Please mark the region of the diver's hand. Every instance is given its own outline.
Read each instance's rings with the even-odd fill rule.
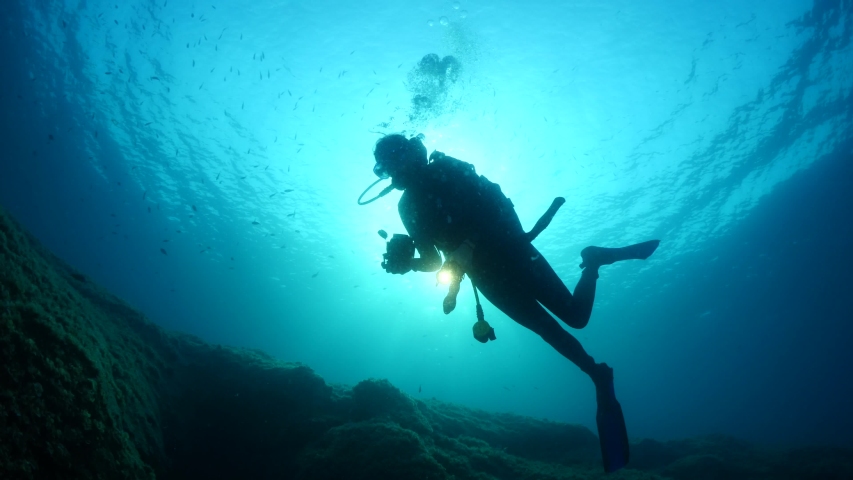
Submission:
[[[443,310],[445,314],[449,314],[455,309],[456,305],[456,299],[458,294],[460,290],[461,279],[451,282],[448,289],[448,293],[443,302]]]
[[[471,267],[473,255],[474,245],[471,241],[466,240],[455,250],[450,254],[447,260],[447,264],[451,262],[459,268],[459,273],[467,273]]]
[[[412,270],[412,263],[410,258],[405,262],[400,261],[396,262],[387,261],[387,259],[381,263],[382,268],[386,270],[387,273],[396,274],[404,274]]]

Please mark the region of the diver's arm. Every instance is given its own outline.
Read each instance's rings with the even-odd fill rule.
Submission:
[[[415,222],[410,221],[408,217],[403,217],[403,224],[411,237],[419,256],[420,257],[411,259],[410,267],[412,271],[425,272],[434,272],[439,270],[442,264],[441,257],[436,247],[419,225]]]
[[[415,236],[414,240],[416,248],[419,254],[419,258],[413,258],[411,262],[411,268],[413,271],[426,272],[434,272],[439,270],[442,264],[441,258],[435,246],[429,242],[420,241]]]
[[[442,262],[441,257],[427,232],[424,230],[424,226],[416,221],[416,210],[405,193],[398,206],[401,219],[404,226],[411,237],[418,252],[420,258],[412,258],[410,265],[411,270],[422,272],[434,272],[440,269]]]

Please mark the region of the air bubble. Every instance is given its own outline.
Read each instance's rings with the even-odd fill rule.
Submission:
[[[459,14],[460,18],[464,19],[465,18],[467,17],[468,13],[466,10],[462,10]]]
[[[443,17],[440,17],[439,21],[441,25],[446,26],[449,24],[449,20],[445,16],[441,16]]]
[[[459,10],[460,8],[460,3],[458,2],[454,2],[453,5],[453,9],[455,10]]]
[[[433,27],[434,25],[434,21],[430,19],[430,20],[427,21],[427,25],[430,27]]]

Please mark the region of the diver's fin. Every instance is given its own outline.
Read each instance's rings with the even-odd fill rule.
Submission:
[[[606,378],[601,378],[596,382],[597,410],[596,419],[602,455],[603,465],[605,472],[609,473],[619,470],[629,462],[629,446],[625,422],[621,406],[615,396],[612,369],[604,366],[608,370]]]
[[[619,248],[608,248],[592,246],[584,248],[581,252],[582,262],[579,268],[593,267],[597,267],[614,263],[618,261],[635,259],[644,260],[653,254],[657,248],[660,242],[659,240],[653,240]]]

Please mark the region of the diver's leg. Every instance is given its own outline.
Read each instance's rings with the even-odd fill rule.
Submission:
[[[545,259],[534,250],[525,250],[523,255],[505,258],[503,262],[489,262],[488,255],[474,256],[475,271],[469,272],[484,296],[511,318],[539,335],[557,351],[575,364],[591,378],[596,388],[597,414],[596,419],[605,471],[610,472],[620,469],[627,464],[629,457],[629,446],[623,413],[615,395],[613,383],[613,369],[604,363],[596,364],[593,358],[587,354],[578,340],[562,328],[559,324],[545,309],[539,295],[544,285],[552,297],[547,298],[556,302],[553,310],[578,315],[573,309],[586,309],[579,312],[585,315],[584,326],[588,320],[594,298],[595,282],[598,276],[596,267],[587,266],[576,289],[576,296],[572,296]],[[579,298],[588,301],[586,306],[575,302]]]
[[[530,260],[525,265],[526,272],[519,275],[530,283],[536,299],[551,312],[571,327],[579,329],[586,327],[592,312],[596,289],[596,282],[599,276],[597,267],[588,267],[582,271],[581,277],[577,284],[573,294],[569,292],[567,288],[544,257],[535,248],[531,246],[535,254],[529,256]]]
[[[577,339],[561,327],[557,321],[536,301],[530,290],[520,283],[516,278],[502,275],[498,277],[473,274],[475,282],[480,291],[490,302],[515,321],[539,335],[559,353],[577,365],[583,371],[589,374],[595,370],[595,361],[584,349]]]

